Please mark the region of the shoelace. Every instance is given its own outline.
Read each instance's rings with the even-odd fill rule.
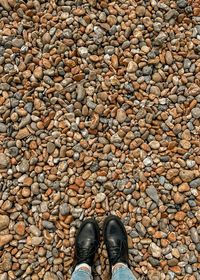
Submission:
[[[109,246],[108,244],[109,250],[112,253],[110,254],[115,256],[111,259],[112,263],[115,263],[118,259],[120,256],[122,252],[122,250],[126,245],[126,241],[124,240],[119,240],[119,245],[113,246]]]
[[[76,253],[76,256],[79,260],[79,262],[85,261],[84,260],[89,258],[94,254],[95,254],[97,246],[98,246],[97,242],[96,241],[90,246],[89,250],[88,248],[84,248],[79,244],[77,244],[77,248],[78,256]]]

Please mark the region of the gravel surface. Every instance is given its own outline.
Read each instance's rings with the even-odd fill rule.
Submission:
[[[130,251],[130,262],[135,275],[140,280],[148,279],[153,280],[200,280],[200,96],[200,0],[149,0],[136,0],[112,1],[104,0],[46,1],[0,0],[0,280],[20,279],[31,280],[68,280],[71,276],[75,233],[84,217],[95,217],[101,226],[105,217],[110,214],[118,215],[126,226]],[[100,256],[95,265],[96,280],[108,280],[109,269],[105,245],[101,244],[99,251]]]

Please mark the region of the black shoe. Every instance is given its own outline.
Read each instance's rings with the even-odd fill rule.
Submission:
[[[96,253],[99,246],[99,238],[100,234],[99,229],[97,222],[93,219],[86,219],[81,225],[76,236],[75,241],[75,252],[74,263],[74,267],[79,264],[84,263],[88,264],[90,266],[94,265],[93,264],[95,253]]]
[[[110,216],[105,219],[103,227],[103,234],[104,242],[105,242],[108,254],[110,266],[110,270],[115,264],[120,262],[121,263],[127,264],[129,267],[128,256],[128,249],[127,234],[125,228],[123,224],[117,216]]]

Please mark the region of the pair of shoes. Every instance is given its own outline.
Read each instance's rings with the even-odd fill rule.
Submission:
[[[103,229],[103,238],[106,245],[106,249],[107,249],[110,266],[110,268],[117,263],[123,263],[128,265],[128,251],[127,234],[124,226],[118,217],[113,215],[106,218],[104,222]],[[100,234],[99,227],[97,223],[94,219],[88,219],[83,222],[76,236],[75,241],[75,251],[74,266],[83,263],[85,263],[91,266],[93,265],[95,254],[96,253],[100,243]]]

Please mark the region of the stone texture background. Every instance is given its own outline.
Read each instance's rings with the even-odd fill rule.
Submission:
[[[200,176],[200,1],[187,0],[136,1],[132,0],[110,1],[106,0],[44,1],[0,0],[0,280],[16,279],[35,280],[57,280],[70,279],[72,268],[74,237],[77,229],[84,218],[95,217],[101,226],[105,217],[110,214],[119,215],[127,229],[132,270],[138,279],[200,280]],[[109,268],[105,246],[102,242],[98,252],[100,256],[95,263],[95,279],[109,279]]]

